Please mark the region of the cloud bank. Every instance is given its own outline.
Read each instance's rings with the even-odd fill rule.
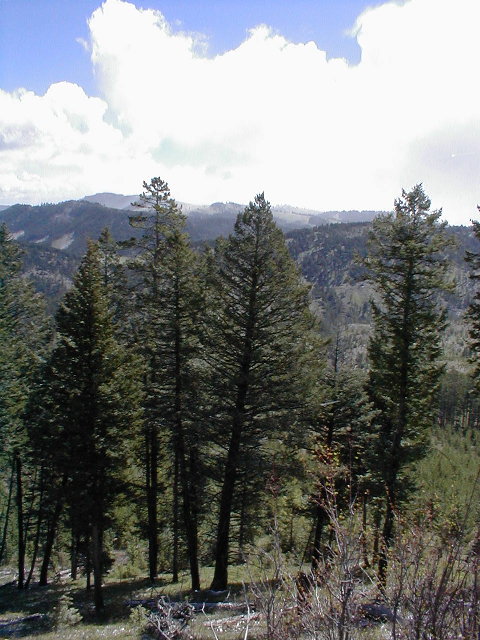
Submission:
[[[318,209],[390,209],[401,190],[422,181],[435,207],[443,207],[446,218],[453,223],[468,223],[480,201],[480,115],[478,77],[480,62],[480,3],[476,0],[414,0],[386,3],[361,13],[351,31],[361,47],[361,62],[352,66],[342,59],[331,59],[313,42],[294,44],[264,25],[253,28],[239,47],[209,59],[201,36],[175,31],[158,11],[139,8],[121,0],[108,0],[91,15],[89,51],[100,97],[88,97],[80,86],[64,82],[52,85],[42,97],[24,89],[9,93],[0,90],[0,203],[55,201],[98,191],[139,193],[142,181],[158,174],[168,181],[176,199],[203,204],[224,199],[245,203],[261,190],[274,204],[286,203]]]

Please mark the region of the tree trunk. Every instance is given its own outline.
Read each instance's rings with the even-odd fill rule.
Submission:
[[[6,547],[6,542],[8,530],[9,517],[10,513],[14,482],[15,480],[15,461],[16,460],[12,459],[12,466],[10,478],[9,487],[6,510],[5,511],[5,517],[3,529],[2,540],[0,548],[0,563],[2,562],[4,555]]]
[[[248,312],[241,358],[236,378],[236,387],[235,408],[232,416],[231,435],[225,468],[220,503],[219,520],[218,525],[214,575],[211,586],[212,590],[224,590],[227,586],[228,576],[229,535],[234,491],[240,454],[241,439],[244,426],[246,401],[251,380],[251,366],[254,350],[254,335],[257,323],[257,296],[258,274],[254,269],[249,289]]]
[[[191,590],[200,590],[200,581],[198,561],[198,544],[197,521],[194,515],[194,509],[191,498],[192,474],[192,469],[189,470],[187,463],[187,445],[185,439],[183,420],[184,409],[183,392],[182,365],[183,343],[181,325],[180,293],[177,280],[175,284],[175,323],[174,346],[174,369],[175,383],[174,408],[175,412],[174,433],[175,461],[178,467],[182,489],[183,515],[187,540],[187,544],[191,577]]]
[[[380,510],[377,505],[377,508],[375,509],[374,522],[374,535],[373,539],[372,560],[372,565],[376,565],[379,559],[379,542],[380,534],[381,514]]]
[[[158,574],[158,519],[157,506],[158,484],[158,446],[157,431],[155,427],[151,425],[148,429],[146,436],[146,478],[147,500],[148,522],[148,529],[147,533],[148,541],[149,575],[150,580],[153,584]]]
[[[102,588],[102,578],[103,570],[102,563],[103,541],[103,532],[98,524],[94,524],[92,527],[92,559],[94,579],[94,600],[95,610],[97,614],[102,612],[104,608],[104,602]]]
[[[33,516],[34,510],[35,499],[36,495],[35,494],[37,479],[37,470],[35,470],[35,474],[33,479],[30,483],[30,491],[29,502],[28,507],[26,513],[24,509],[24,523],[23,527],[24,531],[24,541],[25,549],[27,544],[28,532],[30,531],[31,521]],[[25,506],[27,503],[27,498],[24,490],[24,500]]]
[[[311,568],[312,572],[315,572],[318,568],[320,561],[323,556],[322,549],[322,544],[321,542],[324,526],[328,519],[328,516],[323,506],[317,503],[316,510],[316,518],[314,539],[312,555]]]
[[[37,522],[37,526],[34,543],[34,547],[32,555],[31,563],[30,568],[25,584],[25,589],[28,589],[33,576],[37,559],[39,547],[39,543],[41,531],[41,522],[40,517]]]
[[[185,482],[186,485],[183,489],[184,521],[185,522],[191,579],[191,586],[192,590],[200,590],[200,580],[198,556],[198,530],[197,521],[192,505],[189,482]]]
[[[243,550],[245,537],[245,526],[246,504],[246,483],[244,483],[242,493],[240,511],[239,535],[238,548],[238,561],[241,562],[244,560],[243,554]]]
[[[91,540],[88,534],[85,541],[85,561],[86,583],[86,590],[89,591],[91,590],[91,574],[92,570],[91,555],[90,546],[91,548]]]
[[[41,532],[41,528],[43,520],[44,510],[43,502],[44,486],[44,474],[42,469],[40,473],[39,502],[38,512],[37,517],[37,524],[34,542],[34,546],[32,556],[31,564],[28,576],[25,584],[25,588],[28,588],[32,578],[38,554],[39,544]]]
[[[18,452],[15,453],[16,481],[16,493],[17,515],[18,545],[18,589],[24,589],[25,558],[25,543],[24,526],[23,503],[23,489],[22,466],[20,457]]]
[[[384,524],[382,532],[382,542],[380,550],[378,570],[379,581],[381,589],[385,589],[388,563],[388,555],[393,539],[394,515],[394,504],[395,492],[393,486],[391,490],[387,492]]]
[[[370,566],[368,557],[367,534],[367,494],[368,493],[364,492],[362,498],[362,524],[361,543],[363,555],[363,564],[366,569]]]
[[[48,570],[50,563],[51,556],[60,518],[63,507],[63,489],[67,481],[65,476],[62,482],[61,488],[61,492],[57,499],[53,512],[48,520],[47,533],[39,579],[39,584],[43,586],[47,585],[48,574]]]
[[[179,493],[179,462],[178,447],[176,447],[174,457],[174,469],[173,492],[173,546],[172,569],[172,582],[174,583],[178,582],[178,558],[179,536],[179,524],[178,520],[179,516],[179,499],[178,501]]]
[[[55,535],[55,528],[50,521],[47,528],[47,533],[44,550],[42,563],[40,571],[39,581],[39,585],[43,586],[47,585],[48,581],[48,571]]]
[[[242,427],[241,415],[236,415],[233,422],[233,426],[226,464],[220,502],[220,506],[215,559],[215,568],[213,580],[210,588],[213,590],[223,590],[227,587],[228,575],[229,533],[234,490],[240,449],[240,442]]]
[[[194,516],[194,511],[191,498],[191,491],[189,479],[189,475],[186,462],[186,454],[182,428],[181,426],[177,426],[177,444],[179,456],[180,470],[180,475],[182,491],[183,515],[184,519],[191,577],[191,586],[192,590],[196,590],[200,589],[200,581],[198,559],[198,543],[197,522]]]

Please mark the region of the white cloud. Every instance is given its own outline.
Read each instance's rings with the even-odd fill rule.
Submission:
[[[274,203],[288,203],[320,209],[389,208],[402,189],[422,180],[436,207],[441,205],[450,221],[468,222],[480,200],[480,152],[478,71],[480,60],[480,43],[477,32],[480,21],[479,0],[410,0],[401,4],[390,2],[362,13],[353,29],[363,53],[359,65],[328,57],[315,43],[294,44],[265,26],[254,27],[240,47],[213,58],[206,58],[203,37],[174,31],[159,12],[141,9],[120,0],[107,0],[90,18],[92,63],[102,98],[87,97],[80,87],[66,83],[53,84],[43,97],[28,92],[0,93],[0,198],[2,202],[53,200],[100,190],[138,193],[142,181],[158,174],[167,179],[176,198],[200,203],[221,200],[247,201],[260,190]]]

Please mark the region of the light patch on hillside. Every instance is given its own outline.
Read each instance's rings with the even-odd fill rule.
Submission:
[[[72,233],[67,233],[56,239],[52,240],[51,245],[52,248],[63,250],[68,248],[72,244],[74,237],[74,232],[70,232]]]

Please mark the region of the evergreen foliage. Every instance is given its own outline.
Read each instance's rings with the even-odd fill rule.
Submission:
[[[468,311],[468,317],[470,324],[470,329],[471,347],[473,352],[474,378],[477,390],[480,391],[480,291],[477,291]],[[475,281],[480,280],[480,253],[476,252],[467,252],[467,260],[471,266],[471,272],[470,277]],[[473,220],[473,231],[476,238],[480,241],[480,222]]]
[[[395,210],[368,225],[331,226],[292,233],[287,242],[273,221],[270,205],[260,193],[238,217],[233,233],[213,248],[192,248],[185,230],[186,219],[162,178],[153,178],[145,187],[130,223],[136,238],[119,244],[105,228],[97,244],[90,243],[72,285],[56,314],[57,334],[53,344],[40,300],[22,273],[22,254],[4,227],[0,227],[0,520],[1,532],[0,558],[17,561],[20,588],[30,586],[40,557],[40,584],[45,584],[52,566],[70,550],[72,578],[85,568],[88,589],[93,570],[95,609],[103,609],[102,579],[114,554],[121,560],[110,577],[136,576],[147,569],[152,582],[162,570],[171,570],[174,583],[189,566],[192,589],[200,588],[199,564],[215,565],[212,590],[227,588],[229,563],[246,559],[252,546],[311,560],[315,573],[331,577],[330,569],[356,539],[344,568],[354,585],[353,555],[366,570],[377,561],[384,594],[396,567],[387,564],[389,547],[403,548],[393,532],[414,521],[427,523],[438,540],[472,535],[477,511],[464,516],[465,506],[478,498],[478,400],[467,372],[454,367],[466,357],[462,351],[444,372],[441,365],[441,342],[453,276],[449,268],[451,253],[445,228],[419,184],[395,202]],[[479,387],[480,301],[456,257],[454,269],[463,278],[452,318],[469,303],[475,384]],[[473,243],[480,239],[480,222],[475,224],[467,245],[474,284],[480,277],[480,258]],[[332,336],[333,363],[327,364],[313,308],[321,312],[323,333]],[[67,597],[56,612],[72,625],[78,617]],[[369,341],[370,370],[348,366],[353,362],[365,364],[359,334]],[[291,254],[314,281],[313,292],[303,280]],[[466,324],[456,337],[467,350]],[[348,540],[339,535],[343,527],[351,527]],[[365,257],[365,238],[370,228],[369,249]],[[365,258],[353,266],[354,252]],[[368,299],[374,290],[375,298],[369,311]]]
[[[138,205],[142,207],[142,212],[129,218],[133,227],[142,230],[143,235],[133,243],[137,255],[131,266],[138,279],[136,300],[139,329],[136,338],[136,348],[145,360],[144,384],[146,389],[145,420],[146,433],[145,456],[147,473],[147,500],[149,520],[150,578],[154,579],[157,573],[158,535],[157,508],[158,493],[159,438],[166,439],[167,464],[173,473],[173,542],[173,576],[178,577],[179,507],[178,497],[180,493],[193,590],[199,588],[197,516],[199,511],[198,478],[199,449],[198,428],[198,389],[201,376],[196,365],[199,353],[198,325],[202,302],[199,259],[189,246],[188,236],[184,233],[185,217],[170,194],[167,184],[160,178],[153,178],[149,184],[145,183]]]
[[[63,593],[60,597],[58,602],[53,612],[53,625],[56,632],[61,632],[79,623],[82,619],[82,617],[78,610],[73,605],[73,597],[68,593]]]
[[[206,359],[210,368],[213,428],[226,451],[225,457],[220,462],[223,475],[216,542],[215,571],[211,589],[222,589],[226,587],[232,506],[240,463],[245,446],[256,447],[257,456],[265,455],[269,440],[295,430],[296,416],[308,392],[305,383],[309,373],[307,353],[310,357],[315,351],[312,334],[314,322],[309,310],[309,288],[301,282],[298,271],[288,253],[282,232],[275,225],[269,204],[261,193],[238,217],[233,234],[225,241],[217,244],[208,306]]]
[[[74,533],[80,537],[89,545],[94,574],[95,604],[98,611],[103,607],[101,584],[103,568],[103,538],[113,502],[124,486],[124,471],[128,464],[131,446],[128,441],[134,439],[140,420],[140,395],[135,374],[136,364],[115,338],[109,306],[108,291],[104,284],[98,247],[91,243],[76,275],[73,288],[68,292],[57,314],[58,339],[48,367],[44,426],[49,430],[42,432],[45,452],[62,481]]]
[[[11,479],[0,553],[0,560],[5,550],[13,484],[15,484],[15,497],[17,516],[17,532],[18,588],[24,587],[25,556],[27,535],[24,510],[25,494],[34,488],[24,484],[30,474],[26,473],[26,469],[32,472],[35,466],[28,445],[26,413],[29,392],[48,349],[50,334],[50,328],[42,298],[34,292],[32,285],[20,275],[22,254],[21,250],[11,237],[5,225],[0,225],[0,435],[1,443],[0,463],[7,474],[11,469]]]
[[[385,497],[385,513],[383,529],[384,550],[380,563],[380,573],[383,580],[386,567],[386,549],[392,544],[394,515],[411,484],[405,474],[406,466],[424,453],[426,432],[434,423],[434,402],[442,369],[439,363],[441,348],[441,334],[445,326],[445,311],[438,307],[436,291],[448,288],[447,276],[448,264],[442,257],[441,252],[449,243],[444,224],[439,222],[441,211],[430,212],[430,202],[420,184],[408,193],[402,191],[402,197],[395,201],[395,211],[374,221],[369,242],[369,253],[365,262],[378,299],[372,303],[373,333],[369,346],[370,370],[368,388],[377,415],[374,422],[375,434],[372,463],[384,487]]]
[[[312,558],[312,570],[317,569],[321,560],[325,555],[321,538],[330,519],[331,492],[334,492],[336,507],[341,511],[348,510],[353,503],[365,503],[367,499],[378,492],[377,484],[371,475],[368,463],[370,449],[372,445],[371,423],[375,415],[372,405],[365,390],[365,373],[358,370],[339,368],[335,359],[334,365],[327,368],[323,376],[326,402],[321,403],[313,422],[313,440],[312,445],[316,467],[313,474],[316,479],[315,493],[313,497],[316,506],[315,513],[315,528]]]

